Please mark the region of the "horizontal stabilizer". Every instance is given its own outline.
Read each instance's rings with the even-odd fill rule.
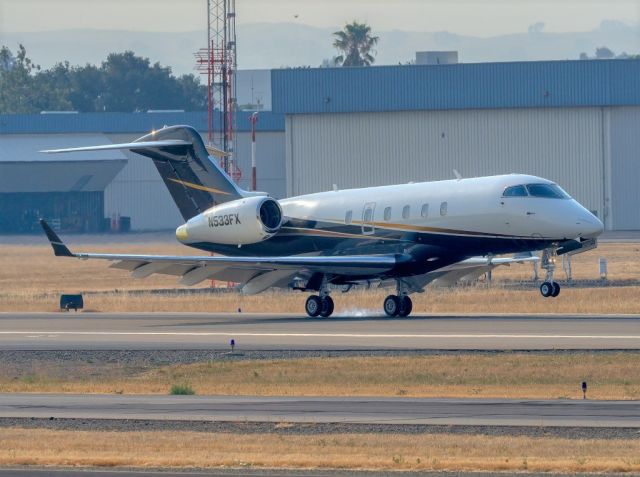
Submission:
[[[68,153],[73,152],[96,151],[111,150],[128,149],[155,148],[179,146],[191,146],[190,142],[183,140],[160,140],[158,141],[132,142],[130,143],[114,144],[93,146],[59,149],[45,150],[39,151],[42,153]]]

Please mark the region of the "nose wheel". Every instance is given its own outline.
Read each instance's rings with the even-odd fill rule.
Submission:
[[[540,291],[543,297],[557,297],[560,292],[560,286],[557,282],[551,281],[552,282],[546,281],[540,285]]]
[[[555,269],[555,249],[547,249],[543,251],[541,262],[541,266],[546,272],[546,279],[540,286],[541,295],[546,298],[549,297],[557,297],[560,293],[560,285],[552,279]]]

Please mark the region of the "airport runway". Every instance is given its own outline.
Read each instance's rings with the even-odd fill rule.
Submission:
[[[640,401],[537,400],[380,398],[277,397],[217,396],[113,395],[28,394],[0,394],[0,417],[15,418],[51,418],[167,420],[198,421],[353,423],[366,424],[401,424],[521,426],[622,427],[640,428]]]
[[[622,316],[507,315],[487,316],[413,316],[407,319],[394,319],[383,317],[334,317],[327,319],[314,319],[293,315],[247,314],[135,313],[0,313],[0,349],[40,350],[109,349],[228,349],[230,339],[236,340],[236,350],[283,350],[406,349],[462,349],[485,350],[524,349],[640,349],[640,315]]]

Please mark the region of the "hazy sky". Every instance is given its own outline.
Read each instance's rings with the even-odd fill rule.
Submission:
[[[369,22],[374,30],[448,31],[466,35],[489,36],[526,31],[528,26],[537,22],[545,22],[547,31],[584,31],[594,29],[604,19],[618,20],[633,24],[638,23],[640,12],[640,0],[491,0],[487,1],[455,0],[236,0],[237,24],[260,22],[295,22],[322,27],[335,27],[353,19]],[[206,0],[0,0],[0,32],[33,31],[79,28],[161,31],[189,31],[201,29],[206,25]]]

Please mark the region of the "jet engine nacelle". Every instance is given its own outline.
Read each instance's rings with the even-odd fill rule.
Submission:
[[[283,217],[281,208],[278,202],[272,198],[264,196],[254,196],[224,203],[213,207],[193,218],[176,230],[176,237],[183,243],[209,242],[221,244],[238,245],[251,244],[263,241],[273,236],[280,229]]]

